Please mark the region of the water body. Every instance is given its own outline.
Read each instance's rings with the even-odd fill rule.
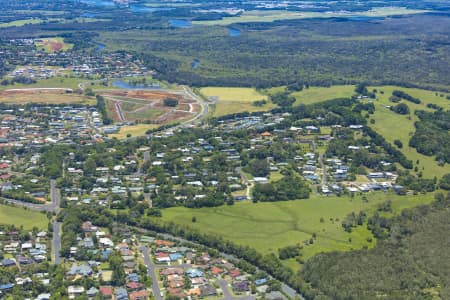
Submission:
[[[102,0],[81,0],[82,3],[98,6],[107,7],[114,7],[115,5],[112,1]]]
[[[352,16],[344,18],[347,19],[351,21],[361,21],[366,22],[364,21],[379,20],[383,20],[386,18],[382,17],[378,17],[364,16]]]
[[[200,61],[198,60],[194,60],[193,64],[192,62],[192,67],[193,69],[197,69],[200,63]]]
[[[161,88],[159,84],[138,84],[134,85],[129,83],[122,80],[117,80],[113,82],[112,81],[112,86],[117,87],[122,89],[139,90],[152,90],[159,89]]]
[[[241,31],[238,29],[232,28],[228,28],[230,38],[231,37],[237,37],[241,35]]]
[[[167,11],[172,10],[175,8],[167,7],[149,7],[141,5],[130,5],[130,10],[135,13],[149,13],[159,11]]]
[[[103,51],[104,47],[105,49],[106,47],[105,45],[100,43],[96,43],[96,47],[95,52],[99,52]]]
[[[177,28],[182,28],[184,29],[192,27],[192,23],[188,20],[184,19],[170,19],[168,23],[169,23],[169,26]]]
[[[82,16],[80,17],[85,18],[94,18],[98,15],[97,14],[88,12],[86,12],[80,15]]]

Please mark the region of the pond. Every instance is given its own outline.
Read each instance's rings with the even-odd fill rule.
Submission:
[[[105,49],[106,47],[105,45],[100,43],[96,43],[95,46],[96,44],[95,52],[99,52],[103,51],[104,47]]]
[[[130,90],[137,89],[141,89],[139,90],[145,89],[152,90],[159,89],[161,88],[159,84],[158,83],[140,84],[131,84],[125,81],[121,80],[117,80],[113,82],[112,81],[112,86],[117,87],[123,89],[132,89]]]
[[[232,28],[228,28],[230,38],[231,37],[236,37],[241,35],[241,31],[238,29]]]
[[[192,27],[192,23],[188,20],[184,19],[170,19],[168,23],[169,23],[169,26],[179,28],[188,28]]]
[[[198,60],[194,60],[192,64],[192,67],[193,69],[197,69],[200,63],[200,61]]]

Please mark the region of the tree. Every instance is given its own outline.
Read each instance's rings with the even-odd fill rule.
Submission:
[[[163,102],[165,106],[170,107],[176,107],[178,104],[179,103],[177,99],[171,98],[165,98]]]

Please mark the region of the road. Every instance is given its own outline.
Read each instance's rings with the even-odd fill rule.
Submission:
[[[323,159],[323,155],[321,153],[319,156],[319,163],[321,164],[322,172],[322,186],[326,186],[327,184],[327,169]]]
[[[60,231],[61,227],[61,223],[59,222],[54,222],[53,225],[53,241],[52,241],[54,256],[54,263],[56,264],[60,264],[61,260],[60,252],[61,248],[61,233]]]
[[[252,200],[251,190],[253,186],[253,183],[249,181],[247,175],[243,172],[241,167],[237,167],[236,166],[235,171],[240,174],[242,180],[246,186],[246,196],[248,200]]]
[[[149,256],[149,249],[146,247],[139,247],[139,249],[143,255],[144,263],[146,266],[148,271],[148,275],[152,278],[152,288],[155,300],[160,300],[164,299],[161,296],[161,291],[159,287],[157,274],[156,273],[156,267],[151,260]]]
[[[37,204],[33,203],[25,202],[18,200],[6,198],[1,198],[4,202],[18,206],[25,207],[33,210],[51,212],[58,213],[60,209],[60,195],[59,191],[56,187],[56,181],[52,179],[50,182],[50,195],[52,202],[53,203],[47,204]]]

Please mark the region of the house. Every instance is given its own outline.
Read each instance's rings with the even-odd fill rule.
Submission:
[[[209,285],[205,285],[200,287],[201,295],[203,297],[213,296],[217,294],[217,292],[215,288],[213,286]]]
[[[87,296],[91,298],[96,296],[99,292],[99,290],[97,288],[93,287],[92,287],[90,289],[86,291]]]
[[[115,299],[118,300],[128,300],[128,293],[126,289],[121,287],[116,289],[116,295]]]
[[[249,282],[247,281],[237,281],[232,284],[233,290],[237,291],[241,291],[244,292],[249,291]]]
[[[95,226],[89,221],[87,221],[82,224],[82,228],[83,232],[94,232],[98,230],[97,226]]]
[[[266,300],[287,300],[286,296],[284,296],[281,292],[277,291],[273,291],[271,292],[266,294],[265,297]]]
[[[143,289],[145,290],[136,291],[129,294],[129,296],[130,300],[147,300],[149,298],[149,294],[147,290]]]
[[[198,269],[191,269],[193,268],[186,270],[186,273],[190,278],[201,277],[204,275],[203,272]]]
[[[112,299],[113,293],[112,287],[110,286],[100,286],[99,289],[101,295],[103,299]]]
[[[69,286],[68,289],[68,293],[69,299],[74,299],[79,296],[83,294],[85,290],[84,287],[80,286]]]

